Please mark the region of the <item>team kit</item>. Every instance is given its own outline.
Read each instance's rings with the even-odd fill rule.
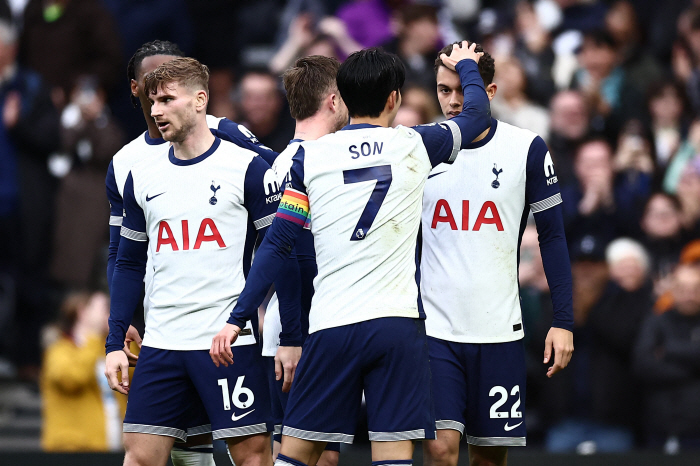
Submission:
[[[545,345],[543,375],[550,376],[566,366],[573,350],[570,264],[564,237],[559,186],[547,144],[537,134],[491,118],[489,103],[496,93],[493,59],[478,46],[465,42],[448,45],[436,58],[436,90],[446,120],[416,127],[390,126],[401,103],[404,69],[398,58],[377,48],[354,53],[342,64],[324,57],[301,58],[283,77],[297,133],[280,155],[263,145],[245,126],[207,114],[208,69],[167,41],[153,41],[139,49],[128,66],[133,97],[141,106],[149,129],[120,150],[110,164],[106,181],[110,210],[110,258],[107,272],[111,296],[106,372],[111,388],[129,395],[123,424],[126,464],[165,464],[155,445],[182,450],[194,437],[226,441],[236,465],[260,454],[272,465],[271,436],[275,441],[276,465],[338,464],[326,456],[353,441],[364,404],[375,465],[411,464],[414,441],[424,441],[426,463],[441,464],[439,442],[451,447],[465,438],[473,455],[498,451],[504,465],[506,447],[526,446],[526,371],[518,277],[520,239],[528,222],[536,224],[555,316]],[[144,293],[145,330],[139,356],[132,358],[124,343]],[[263,323],[258,316],[262,302],[266,302]],[[136,367],[129,381],[129,365]]]

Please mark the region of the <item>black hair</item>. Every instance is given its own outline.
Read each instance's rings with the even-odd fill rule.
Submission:
[[[479,73],[485,86],[492,84],[495,72],[495,62],[492,56],[484,50],[481,44],[476,44],[475,48],[475,52],[483,52],[483,56],[480,57],[478,64]],[[444,53],[448,56],[450,56],[454,45],[461,45],[461,42],[455,42],[446,46],[438,52],[437,57],[434,63],[434,71],[436,75],[441,66],[445,66],[440,57]]]
[[[136,51],[129,61],[127,67],[127,76],[129,83],[133,80],[136,80],[137,71],[144,59],[150,56],[163,55],[178,57],[184,57],[185,55],[175,43],[168,41],[155,40],[144,44]],[[138,100],[132,93],[131,96],[132,105],[136,108],[138,105]]]
[[[578,53],[586,44],[591,44],[599,48],[604,47],[611,49],[616,49],[617,45],[612,35],[607,31],[603,29],[595,29],[589,31],[584,34],[583,42],[576,51]]]
[[[370,48],[352,53],[340,66],[337,77],[337,86],[343,100],[348,108],[350,117],[366,117],[375,118],[379,116],[385,108],[386,102],[393,91],[400,91],[405,81],[405,68],[398,56],[378,48]]]

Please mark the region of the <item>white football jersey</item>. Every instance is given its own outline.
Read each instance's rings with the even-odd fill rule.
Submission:
[[[422,302],[426,316],[426,329],[429,336],[449,341],[465,343],[489,343],[514,341],[524,337],[519,295],[518,272],[519,244],[529,212],[540,212],[562,203],[551,157],[543,140],[534,133],[493,119],[492,128],[484,139],[461,151],[454,164],[436,166],[426,183],[423,201],[421,269],[420,285]]]
[[[165,156],[170,145],[162,138],[151,138],[147,131],[122,147],[114,156],[109,166],[106,181],[108,199],[110,203],[110,212],[109,225],[115,227],[121,227],[123,215],[123,190],[126,179],[132,167],[137,163],[144,160],[149,160],[159,155]],[[255,136],[244,126],[223,118],[206,115],[208,127],[221,131],[233,142],[238,145],[255,151],[267,161],[277,155],[270,149],[261,145]],[[149,256],[145,278],[144,314],[148,314],[148,297],[150,293],[153,274],[153,269]],[[271,156],[267,156],[268,152]]]
[[[121,235],[134,241],[147,241],[154,272],[143,344],[150,347],[172,350],[202,350],[210,348],[212,339],[224,325],[245,283],[245,276],[249,269],[257,230],[269,226],[274,216],[276,203],[272,198],[279,197],[269,165],[253,152],[218,138],[210,150],[191,161],[175,158],[171,147],[165,156],[143,161],[133,166],[124,188],[124,214]],[[234,345],[256,344],[255,330],[249,321]]]
[[[292,186],[285,189],[307,196],[318,269],[309,319],[309,333],[383,317],[419,318],[415,274],[415,249],[420,220],[424,184],[433,164],[454,160],[460,147],[462,133],[455,122],[412,129],[404,127],[386,128],[363,124],[352,125],[314,141],[303,142],[294,159]],[[302,186],[296,186],[300,176]]]

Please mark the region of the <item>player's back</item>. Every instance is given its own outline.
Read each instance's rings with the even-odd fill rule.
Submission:
[[[420,135],[413,129],[404,127],[386,128],[369,125],[351,125],[343,130],[303,144],[295,159],[303,159],[303,183],[307,190],[318,270],[310,316],[310,333],[326,328],[341,326],[381,317],[396,316],[418,318],[414,257],[425,179],[431,168],[431,163]]]

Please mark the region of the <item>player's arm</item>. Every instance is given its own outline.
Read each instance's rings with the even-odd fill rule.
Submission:
[[[121,229],[123,218],[123,200],[121,194],[119,193],[114,172],[113,162],[110,162],[108,169],[106,180],[106,191],[110,206],[109,231],[110,236],[108,262],[107,267],[107,283],[110,291],[112,287],[112,282],[121,236]],[[136,342],[140,348],[141,342],[141,338],[135,327],[130,326],[127,332],[124,344],[124,349],[129,359],[130,365],[134,366],[139,357],[131,352],[129,346],[130,342]]]
[[[123,351],[125,336],[139,302],[146,270],[148,239],[146,231],[145,214],[135,199],[133,178],[131,172],[126,181],[124,189],[124,216],[120,233],[122,237],[120,241],[112,280],[109,325],[109,332],[105,346],[107,355],[105,373],[111,388],[125,394],[128,392],[128,368],[129,364],[126,353]],[[117,377],[117,372],[121,372],[121,383]]]
[[[226,118],[219,119],[217,136],[223,139],[228,140],[239,146],[256,152],[266,162],[271,166],[278,155],[279,154],[261,143],[253,133],[244,126],[236,123]]]
[[[213,361],[216,365],[232,363],[232,354],[230,346],[237,337],[245,322],[254,316],[265,297],[268,290],[280,273],[280,265],[290,257],[297,237],[301,232],[309,215],[308,199],[303,182],[303,165],[304,151],[301,146],[294,157],[291,172],[291,185],[285,191],[274,218],[257,252],[243,290],[223,330],[214,338],[210,352]]]
[[[549,364],[554,354],[554,362],[547,372],[547,377],[551,376],[568,365],[573,351],[573,332],[572,279],[570,261],[565,237],[561,195],[550,154],[546,144],[538,135],[532,142],[528,153],[526,165],[526,200],[535,219],[543,265],[550,290],[553,307],[553,322],[545,342],[544,363]]]
[[[478,70],[478,58],[484,54],[475,52],[475,42],[467,48],[467,42],[463,40],[461,48],[456,44],[450,57],[442,54],[441,58],[446,66],[459,74],[464,96],[463,108],[460,114],[451,119],[436,125],[421,125],[413,128],[421,135],[433,167],[443,163],[452,163],[461,149],[464,148],[491,125],[490,105],[483,82]]]
[[[114,172],[113,161],[109,165],[106,178],[106,192],[110,207],[109,230],[109,250],[107,268],[107,283],[111,291],[112,279],[121,237],[120,233],[122,224],[123,212],[123,200],[121,194],[119,193]]]

